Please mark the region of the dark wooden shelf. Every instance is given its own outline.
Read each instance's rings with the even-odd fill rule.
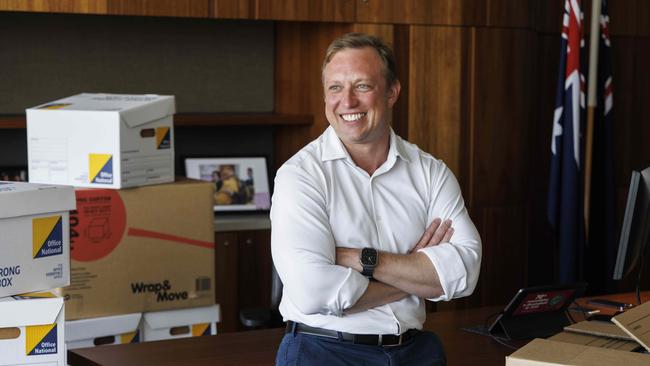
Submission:
[[[182,113],[174,115],[174,127],[200,127],[223,126],[265,126],[288,125],[309,125],[313,123],[313,116],[309,115],[298,115],[263,113],[243,113],[235,114],[217,113],[213,114],[207,113]],[[0,115],[0,129],[24,129],[26,126],[25,115]]]

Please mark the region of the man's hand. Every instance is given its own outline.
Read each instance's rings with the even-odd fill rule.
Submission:
[[[454,233],[454,229],[451,227],[452,221],[448,219],[443,222],[440,218],[436,218],[425,231],[415,247],[408,252],[411,253],[423,248],[437,245],[443,242],[448,242]],[[359,260],[360,256],[360,249],[337,247],[336,250],[336,264],[346,267],[352,268],[360,272],[363,270]]]
[[[448,242],[451,238],[455,230],[451,227],[452,221],[448,219],[443,222],[442,223],[440,218],[435,218],[432,222],[428,228],[427,228],[418,242],[409,252],[410,253],[426,247],[434,246],[439,244],[442,242]]]

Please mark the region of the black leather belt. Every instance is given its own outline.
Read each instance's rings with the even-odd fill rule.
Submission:
[[[398,346],[408,341],[416,336],[420,332],[415,329],[411,329],[400,335],[388,334],[383,335],[367,334],[354,334],[319,328],[308,326],[304,324],[291,321],[288,320],[285,333],[293,333],[295,324],[295,332],[300,333],[336,339],[338,339],[356,344],[380,346]]]

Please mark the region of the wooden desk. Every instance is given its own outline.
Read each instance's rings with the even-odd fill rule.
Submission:
[[[276,351],[283,334],[283,328],[233,333],[226,333],[214,336],[190,338],[175,340],[79,349],[68,351],[68,363],[73,366],[90,365],[118,365],[122,366],[149,365],[176,365],[180,364],[192,366],[205,365],[222,366],[255,365],[273,365]],[[504,307],[498,306],[454,311],[444,311],[428,314],[424,328],[435,332],[441,339],[446,351],[449,365],[457,366],[492,365],[504,365],[505,359],[513,350],[500,344],[488,337],[462,331],[460,327],[483,324],[486,318],[500,311]],[[630,293],[595,297],[634,303],[634,294]],[[642,301],[650,301],[650,291],[642,292]],[[589,298],[578,299],[579,304],[585,306]],[[527,342],[522,342],[514,345],[521,346]],[[604,307],[603,312],[609,311]]]
[[[118,365],[122,366],[161,365],[210,365],[214,366],[265,365],[273,365],[278,345],[283,335],[283,329],[273,329],[231,333],[226,333],[214,336],[190,338],[174,340],[79,349],[68,351],[68,363],[73,366],[90,365]],[[484,323],[486,317],[499,311],[503,307],[487,307],[475,309],[455,311],[443,311],[429,314],[424,328],[435,331],[443,342],[448,358],[448,364],[456,366],[474,365],[504,365],[505,356],[514,351],[487,337],[462,331],[460,327]]]

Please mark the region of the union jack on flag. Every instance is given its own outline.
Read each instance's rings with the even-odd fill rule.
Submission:
[[[583,200],[583,120],[585,116],[585,80],[581,65],[584,60],[584,40],[582,35],[583,17],[579,0],[565,0],[561,45],[560,66],[557,87],[551,146],[552,153],[548,203],[548,219],[558,235],[559,253],[559,281],[564,282],[572,282],[580,278],[582,253],[584,241]]]

